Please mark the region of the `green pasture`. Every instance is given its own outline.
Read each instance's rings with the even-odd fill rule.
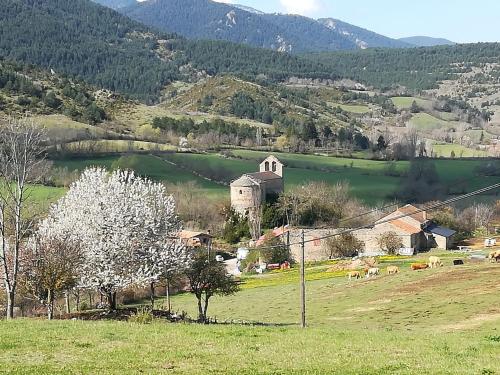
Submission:
[[[148,177],[157,181],[162,181],[173,184],[184,183],[191,181],[195,181],[201,189],[200,193],[207,194],[212,197],[221,196],[227,189],[223,186],[195,175],[188,171],[171,164],[158,157],[147,155],[131,155],[121,156],[116,155],[103,157],[87,159],[75,158],[55,161],[55,166],[68,168],[71,171],[77,170],[81,172],[86,168],[92,166],[100,166],[110,170],[117,168],[126,169],[131,169],[140,175]]]
[[[241,374],[336,374],[340,375],[427,374],[498,374],[500,370],[500,310],[495,302],[500,289],[496,281],[500,275],[500,266],[488,263],[470,264],[460,267],[451,266],[452,255],[443,256],[445,267],[433,270],[409,271],[407,258],[381,260],[382,275],[368,280],[348,281],[343,274],[327,272],[331,264],[310,265],[305,273],[311,276],[306,283],[308,328],[299,329],[299,290],[297,269],[244,278],[241,292],[229,297],[213,297],[208,312],[220,322],[227,320],[234,324],[201,325],[168,323],[159,320],[143,325],[134,323],[110,321],[48,321],[32,319],[0,321],[0,373],[17,374]],[[173,309],[196,314],[195,298],[189,294],[173,296]],[[385,274],[386,264],[400,264],[402,272],[391,277]],[[243,325],[236,322],[271,323],[267,325]]]
[[[441,157],[450,158],[453,150],[456,158],[463,157],[469,158],[472,157],[488,157],[488,152],[481,150],[472,149],[461,145],[455,144],[433,144],[432,148],[437,157]]]
[[[205,175],[215,174],[218,180],[230,181],[245,173],[257,172],[259,164],[270,153],[242,150],[236,150],[232,152],[237,158],[228,158],[212,153],[204,154],[168,153],[158,157],[149,155],[110,156],[90,159],[69,159],[56,161],[54,165],[81,171],[91,165],[103,166],[109,169],[117,167],[134,169],[138,174],[160,181],[172,183],[183,183],[194,180],[201,189],[200,193],[214,197],[229,196],[228,187],[203,178],[194,173],[193,170]],[[401,178],[384,175],[388,162],[360,159],[338,158],[333,157],[295,154],[275,153],[286,164],[285,175],[285,187],[299,186],[311,181],[322,181],[332,184],[339,182],[349,182],[353,195],[369,204],[376,204],[390,199],[401,183]],[[442,181],[452,187],[452,192],[459,194],[500,181],[498,177],[486,178],[475,178],[475,169],[485,161],[480,160],[438,159],[433,161]],[[395,162],[396,171],[403,172],[409,167],[409,161]]]
[[[399,109],[410,109],[414,101],[420,106],[420,107],[425,108],[429,107],[431,105],[431,101],[429,100],[416,97],[392,97],[391,99],[394,105]]]

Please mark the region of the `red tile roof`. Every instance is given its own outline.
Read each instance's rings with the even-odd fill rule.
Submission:
[[[407,205],[405,206],[400,208],[396,211],[404,215],[408,215],[415,220],[422,224],[423,224],[427,221],[425,212],[418,212],[414,214],[411,213],[413,213],[419,210],[419,209],[412,205]]]
[[[403,231],[410,234],[414,234],[418,233],[422,231],[422,229],[414,226],[400,219],[397,219],[389,222],[393,225]]]

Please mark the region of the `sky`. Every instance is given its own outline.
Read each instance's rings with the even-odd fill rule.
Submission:
[[[420,0],[416,1],[386,0],[243,0],[215,0],[221,2],[243,4],[270,13],[274,12],[300,14],[315,18],[332,17],[376,32],[394,38],[421,35],[446,38],[459,43],[478,42],[491,42],[500,41],[500,0]]]

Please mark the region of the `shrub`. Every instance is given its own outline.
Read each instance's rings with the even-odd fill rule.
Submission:
[[[377,240],[378,243],[381,249],[389,254],[393,255],[398,254],[399,249],[403,247],[403,243],[401,238],[395,232],[391,231],[382,234]]]
[[[345,233],[334,237],[331,237],[326,240],[326,248],[327,256],[331,259],[337,257],[353,257],[358,255],[360,251],[364,250],[364,243],[356,238],[353,234],[349,233]]]
[[[143,307],[137,310],[137,312],[129,317],[128,321],[132,323],[143,324],[149,324],[153,322],[154,318],[151,308]]]

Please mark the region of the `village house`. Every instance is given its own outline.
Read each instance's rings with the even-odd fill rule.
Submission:
[[[424,211],[419,213],[417,208],[411,205],[406,205],[386,215],[378,220],[373,227],[357,230],[353,232],[354,236],[364,243],[364,252],[359,255],[366,256],[372,256],[385,254],[379,245],[378,240],[384,233],[391,232],[395,233],[400,238],[403,245],[402,250],[404,249],[410,253],[416,253],[434,248],[447,249],[453,248],[455,231],[450,229],[438,226],[427,218],[427,213]],[[305,246],[306,261],[315,261],[327,259],[327,241],[322,238],[332,234],[337,233],[346,229],[322,229],[320,230],[305,230],[305,237],[306,242]],[[291,251],[294,259],[298,259],[300,252],[300,245],[298,245],[301,230],[295,229],[291,231]]]
[[[179,238],[184,245],[188,247],[195,248],[205,247],[207,248],[211,246],[213,236],[209,232],[207,233],[200,231],[196,231],[182,230],[179,234]]]
[[[260,164],[259,172],[245,174],[231,183],[230,187],[231,195],[231,206],[237,212],[243,215],[248,215],[250,209],[257,208],[264,204],[270,195],[278,195],[282,193],[284,189],[283,176],[283,164],[276,157],[271,155]]]

